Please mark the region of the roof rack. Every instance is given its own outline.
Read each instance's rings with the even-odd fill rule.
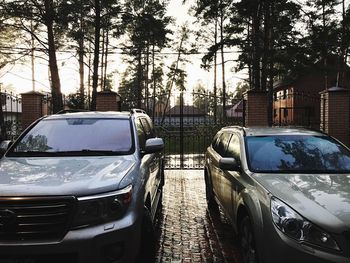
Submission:
[[[87,112],[90,110],[80,109],[63,109],[65,110],[61,110],[56,113],[57,114],[73,113],[82,112]]]
[[[146,112],[144,110],[140,109],[139,109],[133,108],[135,109],[131,109],[130,112],[133,114],[139,113],[146,114]]]

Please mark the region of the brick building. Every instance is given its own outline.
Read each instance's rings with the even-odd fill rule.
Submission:
[[[274,113],[274,123],[278,125],[289,125],[308,126],[314,128],[319,128],[320,120],[320,92],[321,92],[337,85],[337,78],[339,78],[338,70],[334,66],[333,70],[329,70],[326,72],[323,67],[315,65],[313,69],[301,76],[293,78],[281,80],[274,84],[274,101],[273,105]],[[344,74],[343,87],[350,88],[350,68],[346,65],[346,71]],[[335,61],[330,60],[328,64],[335,63]]]

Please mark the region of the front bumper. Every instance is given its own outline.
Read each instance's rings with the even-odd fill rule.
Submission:
[[[119,220],[91,227],[84,228],[76,230],[70,230],[60,242],[50,243],[40,242],[32,243],[23,243],[17,242],[11,243],[7,243],[0,242],[0,263],[26,262],[27,263],[39,263],[48,262],[53,263],[58,262],[73,263],[105,263],[134,262],[139,249],[141,221],[130,214]]]

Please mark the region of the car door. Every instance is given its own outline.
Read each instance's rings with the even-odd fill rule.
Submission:
[[[223,202],[222,204],[228,217],[233,221],[235,217],[234,215],[236,199],[236,190],[240,184],[240,172],[236,171],[231,171],[223,170],[222,175],[221,181],[222,187]],[[241,150],[240,149],[240,141],[238,135],[233,133],[228,144],[228,146],[224,156],[229,158],[232,157],[240,164],[241,160],[240,155]]]
[[[214,151],[212,163],[212,176],[213,190],[215,194],[215,195],[222,206],[223,206],[224,202],[225,195],[223,187],[223,171],[220,169],[219,164],[219,160],[223,157],[225,156],[228,144],[230,140],[231,134],[225,131],[223,132],[222,132],[218,139],[218,141],[214,147]]]

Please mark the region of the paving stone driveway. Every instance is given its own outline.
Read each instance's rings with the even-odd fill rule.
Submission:
[[[157,253],[157,262],[172,262],[176,263],[199,262],[221,262],[240,263],[242,262],[239,251],[237,241],[232,228],[227,220],[221,212],[208,212],[205,197],[205,186],[202,170],[167,170],[165,173],[165,188],[164,186],[162,209],[158,216],[156,225],[156,229],[159,239]]]

